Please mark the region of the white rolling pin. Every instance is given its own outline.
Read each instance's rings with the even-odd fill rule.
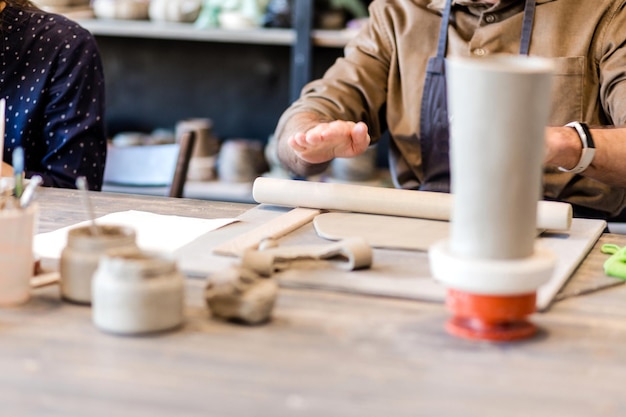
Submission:
[[[302,207],[332,210],[339,210],[364,213],[450,221],[453,195],[444,193],[333,183],[328,183],[259,177],[254,182],[252,191],[254,200],[259,203],[290,207]],[[566,230],[570,228],[573,214],[571,205],[567,203],[547,201],[539,201],[537,208],[537,229]]]

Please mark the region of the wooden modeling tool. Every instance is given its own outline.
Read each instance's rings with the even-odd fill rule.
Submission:
[[[277,239],[310,222],[322,211],[322,210],[305,208],[295,208],[251,230],[221,244],[217,246],[213,249],[213,253],[220,255],[233,256],[241,256],[246,249],[256,249],[261,241],[268,238]]]

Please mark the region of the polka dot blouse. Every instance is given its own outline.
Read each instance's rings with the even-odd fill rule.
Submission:
[[[44,185],[65,188],[75,188],[75,179],[79,176],[86,176],[91,189],[101,190],[106,154],[106,138],[104,126],[104,78],[101,60],[96,43],[91,34],[76,23],[62,16],[37,10],[20,10],[7,6],[0,14],[0,34],[2,38],[0,82],[0,97],[6,98],[6,115],[4,149],[4,161],[10,163],[13,149],[20,144],[24,149],[26,178],[36,174],[43,176]]]

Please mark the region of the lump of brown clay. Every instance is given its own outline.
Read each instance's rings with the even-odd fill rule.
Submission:
[[[232,321],[248,324],[259,324],[269,320],[278,294],[278,285],[275,279],[268,277],[263,277],[250,269],[239,267],[232,267],[222,271],[212,274],[207,283],[205,290],[205,298],[213,316]]]

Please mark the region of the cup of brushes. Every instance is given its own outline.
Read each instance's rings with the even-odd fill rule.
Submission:
[[[14,305],[26,302],[30,297],[30,281],[34,271],[33,237],[36,230],[38,207],[33,202],[36,188],[42,183],[42,178],[34,175],[25,187],[24,174],[24,161],[23,150],[20,146],[13,150],[12,160],[14,172],[14,176],[11,181],[10,177],[3,177],[0,186],[2,199],[0,203],[0,255],[0,305]]]

